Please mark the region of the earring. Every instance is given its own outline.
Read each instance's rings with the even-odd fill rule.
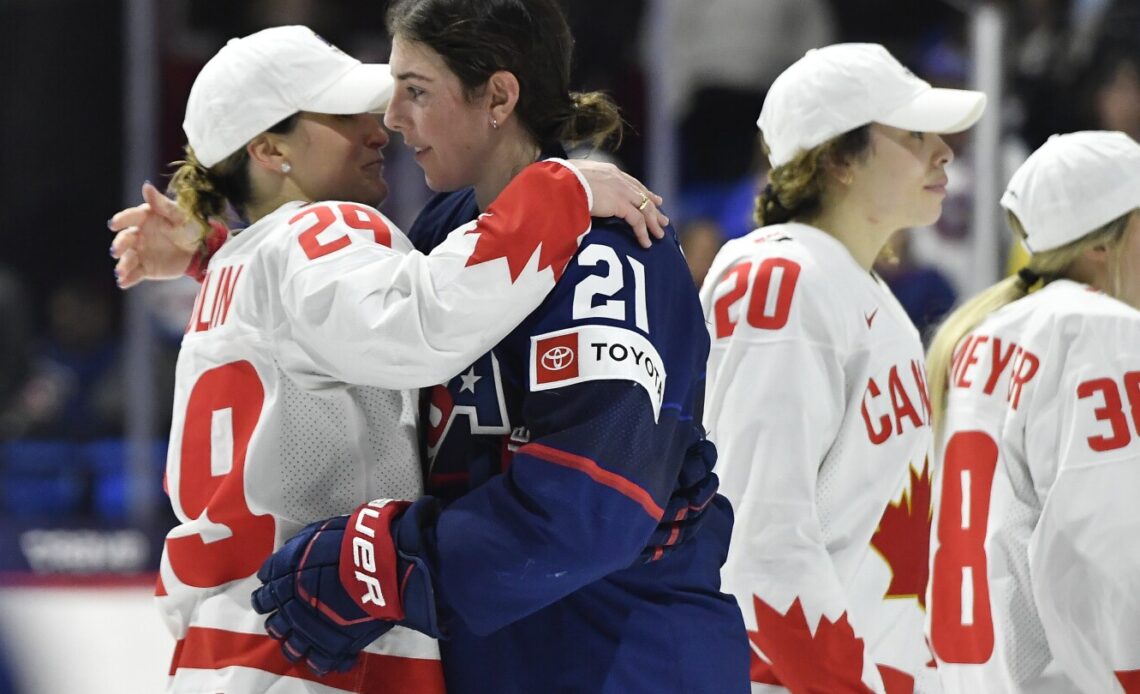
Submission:
[[[292,169],[291,165],[287,162],[283,162],[280,167],[281,172],[284,174],[290,173]]]
[[[497,119],[493,118],[492,118],[490,122],[492,129],[498,129],[499,125]]]

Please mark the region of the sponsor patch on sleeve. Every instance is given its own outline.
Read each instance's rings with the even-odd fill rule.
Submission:
[[[651,400],[655,422],[659,416],[666,379],[666,374],[661,358],[652,344],[641,334],[624,328],[609,326],[588,325],[531,337],[530,384],[531,391],[541,391],[593,380],[630,380],[643,387]]]

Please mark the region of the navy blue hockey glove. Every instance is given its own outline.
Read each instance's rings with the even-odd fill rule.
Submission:
[[[705,519],[705,511],[719,488],[719,478],[713,471],[717,458],[717,452],[711,441],[702,438],[687,449],[676,488],[670,498],[660,523],[639,556],[641,564],[657,561],[678,548],[698,533]]]
[[[302,660],[318,675],[351,669],[360,651],[398,622],[438,638],[433,592],[424,561],[412,554],[422,547],[420,523],[433,521],[438,512],[434,500],[427,497],[414,505],[404,501],[378,500],[361,506],[352,514],[310,524],[265,561],[257,575],[264,585],[251,595],[255,611],[269,616],[265,624],[267,632],[281,643],[282,651],[291,662]],[[397,549],[402,534],[409,551]]]

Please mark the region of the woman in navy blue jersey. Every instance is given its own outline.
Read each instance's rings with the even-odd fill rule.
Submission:
[[[699,426],[708,340],[697,296],[673,234],[646,250],[635,246],[619,221],[598,220],[577,257],[555,271],[560,278],[551,296],[498,346],[453,380],[432,390],[426,416],[430,495],[410,505],[380,500],[325,528],[311,527],[267,564],[256,601],[298,631],[314,635],[307,646],[320,652],[322,630],[336,628],[309,604],[292,598],[294,584],[326,591],[312,556],[335,543],[341,580],[330,592],[344,591],[372,616],[440,635],[445,674],[450,691],[730,692],[747,690],[749,647],[734,599],[720,592],[718,573],[726,553],[732,512],[720,496],[704,511],[704,530],[656,562],[644,562],[641,554],[659,524],[698,510],[669,504],[694,482],[681,473],[687,450],[710,452]],[[390,62],[396,86],[384,123],[404,138],[437,195],[409,232],[419,248],[432,248],[457,224],[473,220],[520,169],[541,157],[563,156],[563,144],[604,140],[620,129],[614,105],[599,94],[573,94],[568,89],[572,39],[554,0],[411,0],[394,4],[387,19],[394,42]],[[543,238],[482,249],[517,268],[546,262]]]

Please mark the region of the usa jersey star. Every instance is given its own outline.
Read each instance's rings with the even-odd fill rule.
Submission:
[[[435,589],[450,637],[440,642],[449,691],[734,692],[746,685],[747,655],[743,625],[733,599],[719,591],[718,572],[727,550],[732,514],[723,497],[716,498],[700,535],[657,562],[642,565],[637,560],[675,487],[685,449],[699,439],[704,366],[708,345],[697,298],[674,235],[642,250],[618,221],[594,220],[593,230],[552,293],[515,331],[469,368],[431,392],[425,410],[430,470],[429,491],[451,501],[441,514],[429,550]],[[440,240],[439,229],[477,214],[470,190],[435,199],[411,232],[422,248]]]

